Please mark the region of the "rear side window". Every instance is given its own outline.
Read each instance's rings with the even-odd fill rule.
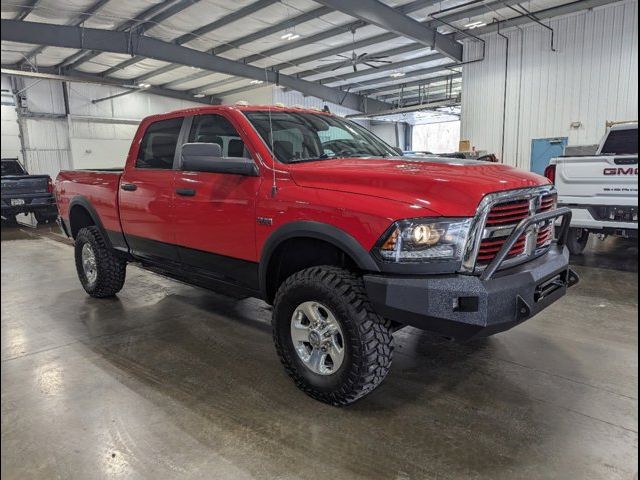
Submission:
[[[220,115],[211,114],[213,115],[201,115],[194,118],[189,137],[189,143],[216,143],[220,145],[223,157],[239,157],[250,158],[250,155],[238,133],[229,120]]]
[[[136,168],[161,169],[172,169],[178,140],[183,120],[183,117],[163,120],[150,124],[145,133],[141,142],[136,161]]]
[[[638,154],[638,128],[628,129],[614,130],[610,131],[608,136],[602,148],[602,154],[616,154],[620,155],[625,154]]]

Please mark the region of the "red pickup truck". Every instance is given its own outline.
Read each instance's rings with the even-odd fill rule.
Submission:
[[[528,319],[565,294],[578,278],[568,266],[568,251],[564,244],[571,210],[556,207],[556,192],[546,178],[499,164],[437,157],[405,157],[357,124],[324,112],[292,108],[249,106],[211,106],[154,116],[143,120],[134,139],[123,170],[63,171],[56,180],[55,192],[64,231],[75,240],[75,258],[79,278],[85,290],[94,297],[110,297],[122,289],[128,261],[183,281],[233,295],[258,297],[273,305],[273,337],[282,363],[299,388],[316,399],[335,405],[351,404],[377,387],[390,369],[394,330],[409,325],[461,340],[498,333]]]

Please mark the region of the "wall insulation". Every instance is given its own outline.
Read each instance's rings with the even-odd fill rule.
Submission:
[[[555,52],[551,51],[549,30],[535,23],[503,32],[509,39],[506,96],[504,87],[505,75],[505,40],[494,33],[484,37],[486,48],[484,61],[467,64],[463,70],[462,113],[462,139],[469,139],[476,148],[497,153],[507,163],[529,170],[530,164],[531,140],[537,138],[568,137],[570,145],[597,144],[604,132],[606,120],[638,120],[638,0],[625,0],[602,7],[544,21],[555,33]],[[465,54],[466,60],[478,59],[482,54],[480,42],[466,42]],[[504,131],[504,151],[501,143]]]

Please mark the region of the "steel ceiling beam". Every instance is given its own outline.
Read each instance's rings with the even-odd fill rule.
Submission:
[[[69,25],[76,26],[85,21],[102,8],[106,4],[111,0],[99,0],[92,4],[89,8],[73,19],[66,24]],[[25,54],[25,60],[19,63],[24,66],[30,58],[31,59],[42,52],[47,47],[43,46],[39,46]]]
[[[414,40],[439,52],[455,61],[462,61],[463,46],[454,39],[438,32],[436,28],[431,27],[397,11],[393,8],[377,0],[315,0],[319,3],[399,35]]]
[[[135,27],[138,32],[143,32],[156,25],[155,18],[167,19],[157,14],[173,8],[177,4],[181,5],[181,10],[200,0],[170,0],[168,1],[159,3],[154,5],[140,13],[133,18],[122,23],[116,27],[115,31],[121,32],[129,30]],[[98,56],[102,52],[96,51],[87,51],[83,50],[63,60],[57,67],[74,70],[82,64]]]
[[[247,63],[252,63],[267,57],[277,55],[295,49],[325,40],[334,36],[357,30],[368,25],[362,21],[355,21],[332,28],[308,37],[305,37],[295,41],[287,42],[280,46],[272,48],[262,52],[241,58],[240,61]],[[403,14],[407,14],[426,7],[434,3],[437,0],[414,0],[395,9]],[[209,75],[203,72],[199,72],[181,79],[182,80],[163,85],[166,87],[171,87],[178,84],[196,80]],[[214,48],[215,54],[220,54],[232,49],[223,47]],[[280,65],[269,67],[276,71],[281,70]],[[320,7],[329,13],[334,10],[328,7]],[[247,42],[230,42],[235,45]],[[286,61],[284,65],[290,66]]]
[[[258,1],[248,5],[218,19],[191,32],[184,34],[173,40],[175,44],[182,45],[201,36],[239,20],[247,16],[272,5],[277,0],[258,0]],[[118,71],[135,64],[144,59],[144,57],[136,56],[101,72],[101,75],[108,76]],[[159,24],[163,19],[156,21],[155,17],[152,21]]]
[[[579,0],[559,6],[530,12],[540,20],[552,18],[577,12],[583,10],[587,10],[595,8],[620,1],[621,0]],[[512,28],[534,22],[526,15],[522,15],[474,29],[472,34],[480,36],[497,31],[499,22],[501,32],[504,29]],[[465,38],[464,34],[459,32],[455,34],[456,39],[461,40]],[[501,2],[503,6],[506,6],[505,2]]]
[[[416,81],[395,83],[377,88],[359,91],[359,94],[366,95],[378,95],[387,92],[396,90],[416,87],[449,80],[450,79],[457,79],[462,77],[461,73],[453,73],[453,74],[416,80]]]
[[[301,65],[334,55],[342,53],[352,49],[364,48],[368,46],[386,42],[397,38],[396,33],[385,33],[361,40],[352,45],[347,43],[286,62],[269,67],[278,70],[284,70],[293,66],[297,66]],[[462,9],[437,17],[449,23],[465,18],[473,17],[485,13],[492,12],[491,8],[500,8],[505,5],[514,4],[522,0],[495,0],[492,2],[468,9]],[[405,53],[425,48],[423,44],[419,43],[413,43],[406,46]],[[422,23],[432,28],[436,28],[441,22],[434,20],[430,20]],[[456,39],[464,39],[464,36],[457,36]]]
[[[405,79],[413,77],[429,75],[432,74],[442,72],[448,68],[454,67],[459,64],[451,63],[452,64],[442,65],[406,72],[405,76],[401,78]],[[361,90],[365,87],[373,85],[379,85],[394,80],[387,76],[380,78],[380,77],[345,85],[341,85],[340,88],[354,90]]]
[[[136,88],[136,84],[130,83],[126,81],[118,81],[114,79],[109,80],[99,76],[95,75],[80,73],[75,73],[72,75],[59,75],[53,67],[45,68],[38,72],[19,70],[17,66],[6,66],[2,65],[1,74],[48,80],[55,80],[64,82],[87,83],[97,84],[122,88],[132,89]],[[138,91],[156,95],[210,105],[220,103],[219,99],[212,97],[208,97],[196,99],[181,92],[151,86],[145,89],[135,89]]]
[[[326,7],[321,7],[287,20],[232,41],[212,49],[211,53],[219,55],[235,48],[238,48],[243,45],[260,39],[286,29],[293,28],[298,25],[314,19],[332,12],[332,10]],[[139,77],[138,80],[143,81],[153,77],[165,74],[180,67],[173,65],[169,65],[150,72]],[[185,81],[190,81],[193,76],[185,77]]]
[[[84,48],[96,51],[122,54],[141,55],[145,57],[176,64],[185,65],[244,78],[260,80],[290,88],[306,95],[314,96],[359,111],[375,111],[389,108],[388,104],[372,99],[315,83],[265,70],[261,68],[245,64],[146,36],[141,36],[131,32],[120,32],[107,30],[1,19],[1,36],[3,40],[25,43],[39,42],[52,46],[77,49]]]
[[[26,4],[20,7],[20,11],[19,12],[14,19],[17,20],[24,20],[38,5],[41,1],[42,0],[31,0]]]
[[[438,54],[432,54],[430,55],[416,58],[396,63],[383,65],[375,69],[370,68],[337,76],[329,77],[322,82],[321,80],[315,80],[321,83],[328,84],[332,84],[358,77],[370,75],[381,72],[398,69],[404,67],[441,59],[445,56]],[[222,97],[233,94],[239,93],[260,87],[260,85],[249,85],[236,88],[230,90],[216,93],[217,96]],[[203,93],[202,87],[193,90],[199,93]]]

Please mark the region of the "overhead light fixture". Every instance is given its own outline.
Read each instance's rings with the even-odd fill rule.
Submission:
[[[263,80],[253,79],[255,80],[251,80],[249,83],[253,85],[256,85],[264,83],[264,81]]]
[[[151,85],[147,83],[139,83],[138,86],[139,88],[146,89],[151,87]]]
[[[392,78],[398,78],[402,77],[406,75],[404,72],[392,72],[389,76]]]
[[[283,40],[291,41],[296,39],[300,38],[300,35],[293,32],[288,32],[284,34],[280,37]]]
[[[481,27],[486,25],[486,22],[480,21],[475,21],[465,25],[464,24],[465,28],[471,29],[470,30]]]
[[[192,96],[195,98],[204,98],[206,95],[203,93],[197,93]]]

